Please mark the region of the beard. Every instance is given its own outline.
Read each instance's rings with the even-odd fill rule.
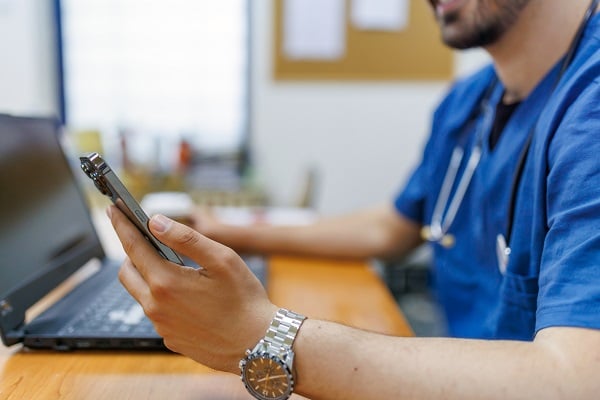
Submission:
[[[468,15],[463,15],[459,12],[451,13],[438,19],[441,27],[442,39],[444,43],[450,47],[457,49],[465,49],[477,47],[484,47],[495,43],[515,22],[518,18],[521,12],[529,2],[529,0],[479,0],[475,10]],[[462,14],[465,14],[464,9]]]

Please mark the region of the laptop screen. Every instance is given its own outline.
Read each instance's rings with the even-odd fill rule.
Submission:
[[[98,252],[99,242],[85,202],[79,190],[70,165],[66,161],[59,141],[58,126],[56,120],[43,118],[28,118],[0,115],[0,300],[28,287],[28,300],[36,300],[31,292],[41,288],[46,291],[52,283],[59,283],[81,265],[76,265],[89,256],[80,253],[91,250]]]

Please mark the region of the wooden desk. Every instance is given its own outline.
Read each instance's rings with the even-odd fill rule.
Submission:
[[[117,399],[162,399],[175,400],[208,399],[215,400],[248,399],[252,398],[245,390],[238,376],[214,371],[179,355],[164,353],[150,353],[106,351],[81,351],[65,353],[46,351],[32,351],[15,346],[11,348],[0,346],[0,400],[70,399],[74,400]],[[393,298],[377,275],[365,263],[357,262],[274,257],[270,260],[269,281],[269,292],[272,300],[275,304],[293,309],[314,318],[328,319],[361,328],[393,335],[412,336],[412,332],[399,310]]]

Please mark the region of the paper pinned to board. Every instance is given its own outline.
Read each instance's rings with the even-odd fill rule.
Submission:
[[[345,15],[346,11],[345,0],[285,0],[283,4],[283,52],[288,59],[327,60],[335,60],[340,58],[344,55],[346,46],[346,24]]]
[[[410,7],[410,0],[352,0],[350,14],[352,23],[356,28],[364,30],[397,31],[403,30],[407,28],[409,23]]]

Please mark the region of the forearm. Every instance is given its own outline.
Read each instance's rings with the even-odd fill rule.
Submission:
[[[304,256],[311,256],[364,258],[369,256],[369,252],[365,245],[362,249],[349,246],[349,242],[337,234],[335,230],[330,230],[320,222],[314,225],[306,226],[275,226],[259,225],[244,227],[221,225],[211,232],[210,237],[215,240],[232,248],[241,253],[288,254]]]
[[[309,318],[300,328],[294,344],[297,379],[297,392],[315,399],[506,399],[550,399],[557,398],[580,399],[595,399],[600,391],[600,330],[552,327],[540,331],[533,343],[517,342],[390,337],[367,332]],[[181,267],[162,258],[128,219],[116,206],[110,206],[108,214],[128,256],[118,275],[127,290],[141,305],[169,349],[187,356],[212,368],[237,373],[238,363],[245,350],[254,345],[265,331],[276,309],[268,299],[264,288],[237,254],[194,230],[160,216],[153,217],[149,224],[152,234],[179,253],[196,261],[202,268]]]
[[[600,382],[592,371],[598,371],[600,366],[597,348],[593,350],[596,358],[578,344],[568,339],[573,351],[582,352],[578,357],[567,357],[550,341],[539,340],[535,342],[491,341],[421,338],[398,338],[373,334],[322,321],[306,320],[295,343],[297,379],[297,392],[313,399],[515,399],[594,398],[600,388]]]
[[[279,226],[257,225],[242,227],[218,224],[207,234],[213,239],[241,252],[273,253],[346,258],[360,258],[381,257],[406,253],[414,248],[420,243],[417,226],[399,216],[388,207],[381,207],[342,216],[325,218],[307,226]]]

